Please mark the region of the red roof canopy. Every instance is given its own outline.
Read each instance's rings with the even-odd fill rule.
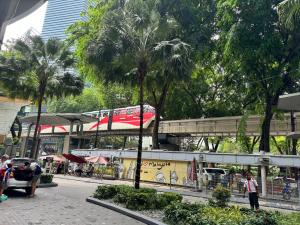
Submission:
[[[69,154],[63,154],[64,157],[69,160],[73,162],[80,163],[86,163],[86,160],[84,158],[76,156],[77,155]]]

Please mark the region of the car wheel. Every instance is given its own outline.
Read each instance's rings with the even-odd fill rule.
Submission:
[[[31,187],[26,187],[28,188],[25,188],[26,195],[31,195],[32,190]]]

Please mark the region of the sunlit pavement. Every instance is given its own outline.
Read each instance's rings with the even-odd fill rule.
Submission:
[[[58,183],[58,187],[48,188],[41,188],[37,190],[35,198],[26,198],[24,191],[10,191],[7,193],[9,197],[7,201],[0,203],[0,224],[15,225],[55,224],[60,225],[90,225],[97,224],[110,225],[114,224],[127,225],[133,225],[144,224],[135,220],[110,210],[88,203],[85,199],[93,193],[97,186],[97,184],[67,180],[57,179],[54,181]]]

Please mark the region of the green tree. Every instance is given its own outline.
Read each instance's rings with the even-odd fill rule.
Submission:
[[[47,110],[48,112],[61,113],[79,113],[92,111],[96,111],[104,107],[101,103],[100,94],[98,93],[96,88],[85,88],[81,94],[77,96],[67,96],[62,98],[54,99],[53,99],[47,103]]]
[[[37,137],[40,124],[42,102],[48,97],[68,95],[75,95],[81,93],[83,86],[82,80],[78,77],[72,74],[70,69],[74,64],[74,60],[71,53],[64,43],[56,39],[50,39],[45,43],[40,36],[27,35],[24,39],[18,39],[9,47],[8,51],[0,53],[0,81],[11,97],[17,97],[31,100],[37,103],[38,109],[37,119],[35,123],[35,129],[33,139],[33,149],[29,157],[36,158],[38,154],[37,149],[38,145]]]
[[[239,91],[239,85],[245,85],[250,96],[256,96],[257,100],[255,104],[263,108],[263,117],[259,150],[270,152],[270,123],[274,113],[274,109],[278,102],[279,96],[285,92],[290,92],[294,90],[298,87],[297,82],[299,78],[298,66],[300,54],[299,48],[300,46],[300,36],[296,31],[290,32],[281,29],[277,12],[274,6],[278,5],[278,0],[267,1],[261,0],[218,0],[218,38],[219,48],[222,49],[222,64],[229,75],[228,80],[236,83],[236,91]]]
[[[165,103],[170,86],[174,82],[182,82],[190,79],[190,72],[193,66],[192,66],[190,58],[190,50],[191,50],[189,45],[175,38],[171,41],[162,42],[155,47],[155,49],[157,52],[156,59],[158,63],[159,61],[157,68],[151,72],[148,76],[146,80],[146,89],[149,93],[151,101],[155,108],[155,118],[153,130],[152,134],[153,146],[154,150],[159,148],[158,135],[159,123],[161,119],[162,114]]]
[[[280,17],[280,21],[284,27],[290,30],[298,29],[299,28],[300,16],[300,0],[283,0],[278,6],[278,13]]]
[[[143,115],[144,93],[144,80],[153,65],[155,47],[162,41],[169,41],[159,38],[164,34],[160,25],[160,16],[157,9],[158,1],[154,0],[149,1],[135,0],[131,0],[110,5],[101,3],[92,6],[91,14],[87,22],[78,24],[71,28],[72,35],[80,34],[77,38],[78,55],[86,63],[92,67],[93,71],[85,66],[83,70],[87,69],[86,74],[90,76],[95,80],[103,80],[107,83],[112,82],[138,84],[139,90],[140,118],[140,125],[136,176],[135,187],[139,188],[141,162],[143,129]],[[94,11],[95,7],[99,9],[98,14]],[[95,13],[96,17],[93,17],[93,13]]]

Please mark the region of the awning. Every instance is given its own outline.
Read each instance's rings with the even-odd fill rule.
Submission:
[[[279,98],[278,107],[280,109],[288,111],[300,111],[300,92],[296,93],[290,94],[280,96]]]
[[[85,115],[78,113],[62,113],[58,114],[41,114],[40,125],[49,125],[53,126],[62,125],[71,125],[71,123],[79,123],[83,124],[86,123],[97,122],[98,120],[97,118]],[[36,123],[37,115],[33,115],[35,116],[29,116],[21,118],[19,120],[23,123],[35,124]]]
[[[109,159],[101,156],[92,156],[90,157],[86,157],[85,160],[92,163],[104,164],[106,165],[109,161]]]
[[[64,157],[69,160],[73,162],[80,163],[86,163],[86,160],[84,158],[76,156],[72,154],[63,154]]]

